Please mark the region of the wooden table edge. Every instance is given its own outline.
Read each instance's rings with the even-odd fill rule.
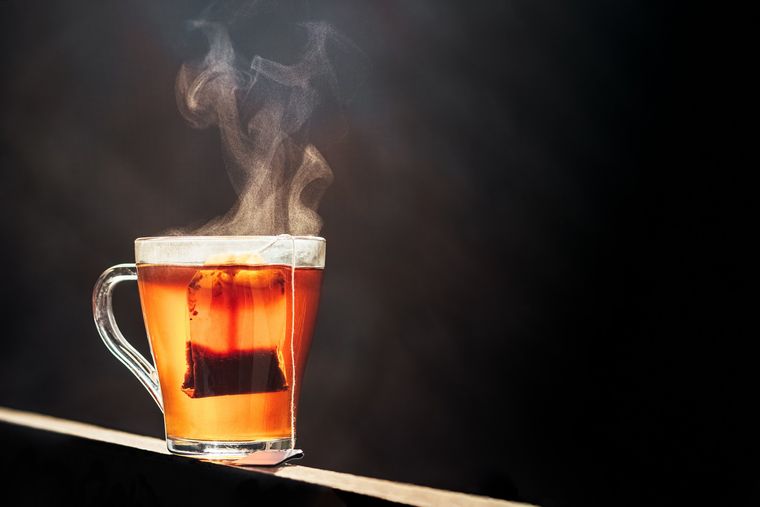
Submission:
[[[454,506],[490,506],[529,507],[529,504],[404,483],[397,482],[296,465],[289,465],[278,467],[242,467],[219,462],[211,462],[217,465],[242,469],[255,473],[266,474],[293,480],[405,504],[419,506],[447,505]],[[111,429],[85,423],[0,406],[0,421],[16,425],[118,445],[160,454],[170,455],[164,440]]]

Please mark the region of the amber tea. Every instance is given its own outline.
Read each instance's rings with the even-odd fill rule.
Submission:
[[[145,264],[137,266],[139,288],[146,326],[151,337],[164,403],[167,436],[204,440],[254,440],[291,437],[291,412],[295,407],[315,320],[322,274],[320,269],[298,268],[293,275],[289,266],[174,266]],[[296,282],[294,292],[291,277]]]

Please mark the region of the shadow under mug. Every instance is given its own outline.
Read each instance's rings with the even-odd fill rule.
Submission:
[[[112,266],[99,277],[93,292],[93,310],[96,327],[107,348],[139,379],[164,413],[167,448],[176,454],[213,459],[235,459],[259,451],[295,449],[297,403],[317,313],[325,255],[325,240],[315,236],[183,236],[138,238],[135,242],[135,263]],[[121,334],[112,311],[112,292],[117,283],[137,280],[153,364],[136,351]]]

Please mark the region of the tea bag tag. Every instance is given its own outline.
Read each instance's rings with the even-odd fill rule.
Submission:
[[[301,449],[290,449],[288,450],[273,450],[257,451],[240,458],[233,461],[231,464],[245,466],[279,466],[291,460],[300,459],[305,455]]]

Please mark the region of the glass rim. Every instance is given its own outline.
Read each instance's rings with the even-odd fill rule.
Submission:
[[[318,236],[291,235],[284,234],[280,235],[238,235],[220,236],[194,235],[160,236],[151,236],[139,237],[135,239],[135,243],[156,242],[195,242],[199,241],[210,242],[218,241],[229,242],[237,242],[269,240],[284,239],[309,240],[313,241],[326,242],[325,238]]]
[[[259,265],[282,264],[292,264],[298,267],[324,267],[326,243],[324,238],[316,236],[266,235],[251,236],[162,236],[137,238],[134,242],[136,264],[169,264],[176,265],[209,263],[209,259],[223,257],[237,260],[243,264]],[[252,254],[256,254],[255,258],[248,258]]]

